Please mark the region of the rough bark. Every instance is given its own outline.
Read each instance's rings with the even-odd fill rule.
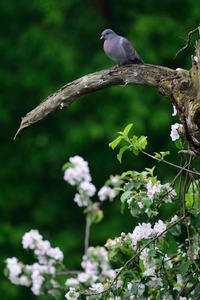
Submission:
[[[117,68],[113,68],[90,74],[76,80],[65,85],[59,90],[47,98],[31,111],[22,119],[20,127],[15,135],[14,140],[18,139],[27,128],[40,121],[49,115],[61,109],[66,108],[74,101],[90,93],[113,86],[122,86],[130,84],[148,85],[157,88],[158,92],[168,98],[175,106],[177,110],[184,128],[185,139],[186,139],[191,149],[198,155],[200,155],[200,41],[198,41],[196,45],[196,56],[192,58],[192,67],[189,71],[181,69],[175,70],[161,66],[149,65],[128,65]]]

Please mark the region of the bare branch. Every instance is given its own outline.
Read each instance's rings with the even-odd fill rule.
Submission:
[[[195,48],[196,55],[192,57],[192,67],[190,71],[180,69],[174,70],[166,67],[147,64],[145,65],[139,65],[133,64],[109,69],[86,75],[74,81],[67,84],[46,99],[30,112],[22,119],[21,124],[14,138],[15,140],[19,138],[25,130],[34,124],[40,121],[49,115],[59,110],[67,107],[76,100],[88,94],[113,86],[125,86],[129,84],[146,85],[157,88],[158,92],[168,98],[175,107],[178,113],[184,129],[184,135],[185,139],[188,143],[190,148],[196,155],[200,155],[200,70],[200,41],[197,41]],[[190,36],[196,29],[188,34]],[[200,27],[198,29],[200,33]]]
[[[196,31],[197,33],[199,28],[198,27],[188,33],[188,39],[186,40],[184,39],[186,42],[186,45],[179,50],[176,54],[174,58],[175,60],[176,58],[180,53],[181,52],[184,50],[185,50],[190,46],[191,38],[192,34],[196,33]],[[181,38],[183,39],[182,37]]]
[[[129,84],[150,85],[148,86],[159,87],[161,81],[165,81],[172,80],[175,78],[180,77],[177,72],[171,69],[165,67],[152,65],[127,65],[117,68],[118,69],[113,68],[90,74],[86,75],[81,78],[67,84],[60,89],[58,91],[51,95],[42,102],[34,109],[31,111],[22,119],[20,127],[15,135],[14,140],[18,139],[19,137],[27,128],[40,121],[49,115],[61,109],[66,108],[72,103],[76,100],[84,96],[93,92],[113,86],[123,86]]]

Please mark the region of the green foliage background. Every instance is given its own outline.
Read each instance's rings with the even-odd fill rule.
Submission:
[[[155,163],[143,157],[136,159],[126,154],[123,164],[119,165],[115,155],[108,145],[116,136],[116,132],[122,130],[128,123],[134,123],[134,133],[138,135],[143,134],[149,136],[149,152],[157,151],[172,150],[172,160],[177,161],[169,136],[171,123],[178,120],[171,117],[172,111],[171,104],[154,89],[143,86],[114,87],[88,96],[75,102],[68,110],[63,110],[45,120],[31,129],[17,143],[12,140],[20,122],[20,118],[42,101],[46,97],[68,82],[86,74],[114,66],[113,62],[108,59],[102,50],[102,41],[99,40],[101,32],[106,28],[111,28],[131,41],[144,61],[148,63],[167,66],[171,68],[190,68],[190,56],[193,52],[193,46],[183,53],[174,61],[173,56],[186,43],[179,36],[186,38],[188,32],[199,25],[199,10],[196,0],[159,0],[144,1],[84,0],[31,0],[2,0],[0,12],[0,51],[1,55],[0,80],[0,119],[1,159],[0,180],[1,184],[0,201],[1,216],[0,220],[1,276],[0,287],[2,300],[36,299],[27,288],[12,286],[3,275],[4,262],[5,258],[15,256],[30,264],[30,257],[21,248],[20,244],[22,235],[31,229],[38,229],[54,246],[58,246],[64,251],[66,266],[75,269],[79,267],[83,251],[84,229],[85,222],[81,211],[72,200],[75,191],[63,181],[61,167],[70,157],[79,154],[89,161],[94,183],[99,189],[110,174],[120,173],[128,169],[142,170],[146,167],[152,167]],[[127,212],[123,216],[119,214],[120,204],[117,200],[115,204],[105,204],[105,218],[103,223],[92,228],[91,244],[103,244],[108,237],[114,237],[124,231],[132,231],[133,223]],[[163,180],[171,180],[174,170],[160,167],[158,172]],[[48,299],[45,295],[40,299]]]

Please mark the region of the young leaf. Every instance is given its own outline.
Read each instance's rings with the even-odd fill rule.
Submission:
[[[123,133],[124,135],[128,135],[129,132],[133,125],[133,123],[132,123],[128,125],[127,125],[124,130]]]
[[[120,201],[121,199],[122,204],[123,203],[127,200],[131,198],[130,197],[132,193],[132,191],[125,191],[121,196]]]
[[[125,147],[120,148],[120,150],[117,156],[117,158],[121,164],[123,154],[128,148],[128,146],[123,146]]]
[[[170,151],[161,152],[163,151],[159,152],[161,153],[162,157],[163,158],[168,155],[170,155]]]
[[[73,166],[74,165],[70,162],[65,163],[62,167],[61,170],[64,171],[68,168]]]
[[[109,142],[109,147],[110,147],[114,150],[116,147],[121,141],[124,137],[122,136],[118,136],[115,140],[110,143]]]

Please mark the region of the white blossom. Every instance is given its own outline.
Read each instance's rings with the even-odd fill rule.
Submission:
[[[80,294],[77,292],[76,292],[75,288],[71,287],[70,288],[68,292],[68,293],[65,294],[65,298],[68,300],[77,300]]]
[[[132,281],[131,283],[130,281],[127,285],[127,289],[130,290],[131,290],[131,289],[133,285]]]
[[[137,203],[140,209],[141,209],[145,206],[141,203],[143,202],[139,202]]]
[[[87,181],[82,181],[80,184],[80,189],[89,197],[95,196],[94,195],[96,191],[96,187],[91,183]]]
[[[41,293],[41,288],[43,283],[45,279],[40,273],[39,270],[34,270],[31,276],[32,281],[32,285],[31,289],[34,295],[35,295],[39,296]]]
[[[172,198],[177,195],[176,194],[175,188],[174,190],[171,186],[167,185],[166,188],[168,191],[164,198],[163,199],[164,202],[167,203],[172,203]]]
[[[181,291],[181,287],[183,284],[183,279],[181,274],[177,274],[176,276],[177,280],[177,282],[174,287],[173,289],[179,291]]]
[[[39,234],[38,230],[30,230],[29,232],[25,233],[23,237],[22,238],[22,244],[24,249],[35,249],[36,245],[36,241],[37,242],[41,241],[43,237]]]
[[[124,283],[123,280],[119,279],[117,279],[116,285],[117,283],[117,288],[122,288]]]
[[[103,275],[108,276],[109,278],[113,278],[117,275],[116,274],[115,270],[111,269],[109,270],[107,270],[103,272]]]
[[[45,240],[46,241],[42,240],[40,240],[35,244],[35,248],[34,252],[36,256],[41,256],[46,254],[47,252],[51,247],[51,245],[49,241]]]
[[[164,256],[165,260],[166,265],[170,268],[173,268],[173,265],[170,258],[166,255],[168,254],[165,254],[165,258]]]
[[[171,219],[170,223],[176,222],[179,218],[177,215],[174,215]]]
[[[130,234],[130,237],[132,241],[132,245],[134,246],[137,245],[137,242],[143,240],[141,239],[146,239],[150,237],[153,233],[153,231],[151,227],[151,224],[149,223],[142,223],[135,227],[135,228],[132,234]]]
[[[148,283],[150,287],[154,288],[158,288],[163,286],[163,283],[161,278],[159,277],[153,277]]]
[[[104,201],[108,199],[111,200],[115,198],[116,197],[116,193],[115,189],[112,188],[107,186],[104,186],[99,190],[98,195],[100,201]]]
[[[143,275],[146,276],[155,276],[156,275],[155,268],[153,267],[150,268],[149,266],[144,272]]]
[[[156,234],[157,232],[157,236],[158,235],[164,232],[167,228],[166,224],[161,220],[157,221],[159,222],[156,222],[153,229]]]
[[[56,248],[52,248],[48,249],[47,253],[46,254],[52,258],[58,261],[62,261],[64,257],[63,253],[60,249],[59,247],[54,247]]]
[[[160,193],[161,191],[162,186],[160,182],[161,181],[158,181],[154,184],[153,185],[151,180],[149,180],[147,184],[147,194],[150,199],[153,200],[155,193]]]
[[[80,283],[79,282],[76,278],[70,278],[66,280],[65,283],[66,286],[76,286]]]
[[[179,133],[179,131],[181,131],[183,127],[183,125],[178,123],[174,123],[176,124],[171,125],[171,131],[170,136],[173,142],[174,141],[175,141],[179,139],[180,138]]]
[[[102,283],[95,283],[91,285],[93,286],[90,288],[90,289],[99,293],[102,293],[104,291],[104,287]]]
[[[138,285],[138,296],[142,296],[145,290],[145,285],[141,283]]]
[[[87,282],[90,278],[89,274],[84,273],[86,272],[82,272],[78,274],[78,281],[82,283]]]
[[[19,285],[25,286],[28,287],[32,284],[31,283],[28,277],[24,275],[23,274],[20,278],[19,276]]]
[[[72,167],[67,168],[64,173],[64,180],[68,182],[70,185],[74,185],[78,184],[83,181],[91,182],[91,177],[88,165],[88,162],[86,161],[81,157],[77,155],[73,157],[70,157],[69,161],[72,163]]]
[[[22,272],[22,268],[16,257],[12,257],[14,258],[8,258],[6,259],[7,267],[11,275],[12,274],[13,276],[17,276]]]

